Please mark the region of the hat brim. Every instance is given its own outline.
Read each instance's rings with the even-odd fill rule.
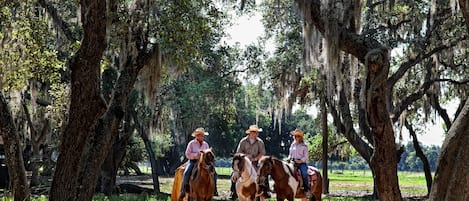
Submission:
[[[204,134],[202,135],[206,136],[210,134],[207,132],[195,132],[193,133],[192,134],[193,138],[194,137],[198,135],[199,134]]]
[[[250,129],[246,130],[246,134],[248,134],[252,131],[258,132],[262,132],[263,131],[262,128],[260,128],[256,130]]]
[[[299,136],[303,137],[304,135],[305,134],[300,132],[294,131],[289,132],[291,133],[291,135],[295,136]]]

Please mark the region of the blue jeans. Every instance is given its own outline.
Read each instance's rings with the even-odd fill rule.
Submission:
[[[310,188],[309,183],[307,171],[308,167],[307,169],[307,164],[305,163],[301,163],[299,164],[298,165],[298,169],[300,170],[303,181],[304,190],[307,191],[309,191]]]
[[[189,164],[186,167],[183,174],[183,179],[180,191],[182,193],[184,193],[184,186],[188,184],[190,176],[194,167],[194,165],[198,162],[195,160],[189,160]]]

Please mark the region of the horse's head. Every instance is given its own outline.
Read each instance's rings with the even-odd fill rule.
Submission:
[[[237,181],[240,176],[241,178],[241,174],[245,167],[245,162],[246,158],[244,157],[247,155],[240,153],[235,153],[237,154],[233,154],[229,155],[233,158],[232,162],[232,166],[233,172],[231,179],[235,182]]]
[[[214,166],[215,160],[215,156],[212,150],[212,148],[211,148],[204,150],[200,151],[201,153],[200,159],[200,163],[207,166]]]
[[[258,169],[258,178],[257,182],[261,188],[267,188],[267,186],[264,186],[265,182],[265,181],[267,178],[267,176],[272,174],[273,164],[274,161],[273,160],[272,156],[264,156],[259,160],[258,164],[259,168]]]

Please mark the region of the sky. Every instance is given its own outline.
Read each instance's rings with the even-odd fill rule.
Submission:
[[[244,16],[238,17],[234,25],[227,30],[231,37],[224,40],[230,45],[240,44],[240,47],[244,47],[252,43],[256,42],[258,38],[263,34],[264,28],[261,21],[261,16],[258,14],[251,16]],[[434,145],[441,146],[444,140],[445,132],[442,127],[443,123],[439,117],[435,121],[435,125],[426,125],[426,130],[422,133],[425,133],[417,136],[420,142],[425,145]],[[458,106],[456,102],[452,102],[447,104],[448,112],[450,118],[454,116],[455,109],[454,105]],[[409,135],[404,128],[403,138],[405,143],[411,140]],[[273,45],[269,44],[271,45],[267,45],[267,49],[273,49]],[[395,133],[399,135],[398,130],[395,130]],[[271,52],[273,50],[267,50]]]
[[[241,47],[246,46],[254,42],[263,34],[264,30],[263,25],[261,21],[261,16],[258,14],[254,14],[256,15],[250,16],[243,15],[245,16],[236,17],[237,19],[234,26],[230,27],[227,31],[231,36],[231,38],[225,40],[228,44],[233,45],[239,42]]]

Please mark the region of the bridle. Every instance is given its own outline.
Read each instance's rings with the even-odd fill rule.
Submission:
[[[212,152],[203,152],[203,155],[202,153],[201,159],[199,163],[200,163],[199,165],[203,168],[209,170],[214,166],[214,160],[213,162],[214,156]],[[209,156],[209,155],[213,158],[208,158]]]
[[[268,175],[271,175],[272,177],[272,172],[275,160],[274,158],[269,158],[264,161],[263,161],[261,166],[259,169],[259,185],[261,185],[264,187],[265,187],[263,182],[261,181],[265,180]],[[293,176],[288,173],[284,171],[284,175],[276,180],[281,181],[285,179],[288,179],[288,177]],[[264,171],[266,171],[265,175],[261,175],[261,169],[264,169],[262,168],[267,168],[269,169]],[[280,161],[278,162],[281,162],[282,166],[285,165]],[[269,167],[263,167],[267,165]],[[287,168],[289,168],[288,165]]]

